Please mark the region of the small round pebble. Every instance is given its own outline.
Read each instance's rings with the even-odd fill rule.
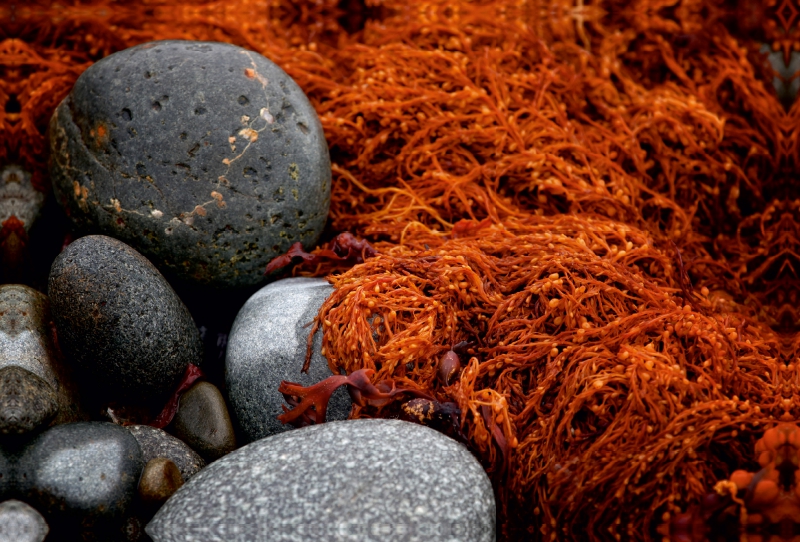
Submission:
[[[167,458],[176,464],[184,481],[189,479],[206,465],[205,460],[184,442],[160,429],[145,425],[132,425],[126,427],[136,439],[142,451],[144,462],[160,457]]]
[[[330,203],[331,169],[326,141],[317,114],[300,88],[282,69],[258,53],[225,43],[181,41],[161,41],[143,44],[112,54],[89,67],[78,79],[72,91],[57,108],[50,122],[50,171],[57,200],[80,229],[116,236],[139,250],[160,267],[190,281],[222,287],[250,286],[263,282],[265,264],[298,241],[312,249],[325,225]]]
[[[165,279],[149,261],[125,243],[105,236],[87,236],[74,241],[53,262],[49,278],[48,292],[61,346],[65,352],[83,371],[83,377],[97,382],[97,393],[115,400],[132,399],[163,398],[173,390],[189,363],[199,364],[202,357],[202,346],[198,331],[188,310]]]
[[[232,451],[237,447],[232,422],[225,403],[224,398],[217,387],[207,381],[201,381],[196,383],[181,396],[178,408],[172,426],[176,436],[185,442],[208,461],[213,461]]]
[[[139,497],[146,503],[163,503],[176,492],[178,488],[182,486],[184,482],[179,470],[175,463],[166,458],[160,457],[151,460],[146,464],[140,479],[138,489]]]
[[[49,532],[49,528],[45,520],[39,512],[27,504],[17,500],[8,500],[0,504],[0,542],[42,542]]]

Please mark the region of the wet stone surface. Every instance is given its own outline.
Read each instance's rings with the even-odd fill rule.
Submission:
[[[47,517],[55,516],[58,520],[65,516],[89,526],[93,521],[121,518],[133,500],[137,490],[137,484],[144,465],[140,448],[134,437],[125,429],[110,423],[96,422],[83,422],[52,427],[31,441],[19,455],[15,469],[15,478],[21,495]]]
[[[163,400],[174,388],[189,363],[199,363],[202,358],[202,347],[197,329],[189,312],[161,274],[147,259],[126,244],[105,236],[87,236],[74,241],[57,257],[52,266],[48,287],[53,314],[58,331],[60,344],[66,354],[83,370],[81,376],[85,380],[92,379],[96,384],[95,393],[116,400]]]
[[[220,287],[253,285],[263,282],[263,269],[270,259],[285,252],[294,241],[312,249],[325,223],[330,203],[331,162],[319,119],[302,91],[286,73],[262,55],[224,43],[164,41],[144,44],[114,54],[95,63],[80,76],[69,96],[59,105],[50,122],[50,169],[57,200],[80,229],[116,236],[135,247],[161,268],[188,280]]]
[[[132,425],[126,427],[136,439],[142,451],[143,459],[146,463],[156,458],[167,458],[176,464],[184,481],[187,480],[202,469],[206,464],[203,458],[182,441],[160,429],[144,425]]]
[[[226,357],[225,375],[229,401],[233,413],[246,437],[251,441],[293,428],[281,423],[276,417],[284,412],[280,406],[286,403],[278,388],[282,379],[308,386],[332,375],[326,360],[321,354],[322,332],[315,334],[312,357],[308,375],[301,372],[306,356],[308,338],[313,320],[322,304],[333,291],[332,286],[323,279],[303,278],[291,278],[278,281],[263,287],[248,300],[237,315],[229,336]],[[350,413],[351,402],[345,386],[332,394],[327,413],[327,420],[345,420]]]
[[[41,514],[29,505],[17,500],[8,500],[0,503],[0,541],[17,542],[42,542],[50,530]]]
[[[213,461],[232,451],[237,446],[232,422],[225,403],[224,398],[217,387],[207,381],[198,381],[181,396],[178,409],[171,426],[176,436],[186,443],[208,461]]]
[[[491,541],[495,539],[495,504],[490,481],[476,459],[459,443],[431,429],[398,420],[369,419],[321,424],[275,435],[243,447],[208,466],[180,489],[158,512],[145,529],[155,542],[207,542],[223,540],[233,542],[258,540],[297,541],[344,539],[366,541],[427,541],[434,540]]]

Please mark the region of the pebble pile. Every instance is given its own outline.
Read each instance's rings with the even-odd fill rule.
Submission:
[[[0,169],[0,219],[9,237],[3,242],[0,294],[0,541],[98,541],[127,542],[305,540],[436,540],[487,541],[495,539],[495,503],[491,483],[479,463],[462,444],[430,428],[399,420],[347,420],[352,404],[344,385],[331,396],[326,423],[295,429],[277,420],[287,403],[277,387],[285,380],[310,386],[332,375],[322,351],[320,332],[310,338],[311,323],[333,288],[323,279],[286,279],[266,284],[265,265],[296,242],[313,250],[325,224],[330,201],[331,165],[319,118],[297,85],[277,66],[257,53],[222,43],[163,41],[141,45],[109,56],[87,69],[55,112],[50,123],[50,171],[55,197],[72,225],[43,285],[26,286],[26,235],[45,207],[45,195],[34,188],[27,173],[14,165]],[[230,319],[203,304],[225,300],[239,304]],[[300,372],[310,347],[309,372]]]

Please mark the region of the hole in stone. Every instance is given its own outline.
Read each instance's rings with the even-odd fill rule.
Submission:
[[[242,95],[241,95],[237,100],[239,104],[243,106],[248,104],[249,103],[249,99],[246,96]]]
[[[132,119],[132,114],[130,110],[126,108],[124,108],[121,112],[121,114],[122,118],[126,121],[131,121]]]
[[[195,109],[194,114],[197,115],[202,115],[206,113],[206,109],[203,107],[199,107]]]
[[[182,132],[179,137],[181,140],[185,140],[187,138],[187,134],[186,132]]]
[[[257,172],[254,168],[250,167],[245,167],[243,170],[243,175],[246,177],[252,176],[257,174]]]
[[[162,110],[162,106],[160,102],[159,101],[155,101],[152,105],[153,110],[158,111]]]
[[[152,77],[153,73],[149,71],[146,71],[144,74],[144,78],[146,79],[150,79]]]
[[[304,123],[300,122],[296,124],[297,125],[301,132],[305,134],[307,134],[309,133],[309,129],[308,128]]]

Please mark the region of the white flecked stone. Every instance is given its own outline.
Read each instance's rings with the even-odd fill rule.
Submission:
[[[320,424],[266,438],[239,449],[206,467],[169,499],[145,529],[155,542],[350,541],[439,541],[482,542],[495,540],[495,505],[491,483],[478,462],[461,444],[429,428],[397,420],[364,419]]]
[[[30,506],[18,500],[8,500],[0,504],[0,542],[42,542],[45,538],[49,531],[47,523],[40,513]]]
[[[229,336],[226,357],[226,382],[231,410],[246,437],[252,441],[292,428],[277,421],[277,416],[283,413],[281,406],[286,403],[278,390],[281,380],[287,380],[309,386],[331,376],[327,361],[321,354],[321,332],[316,333],[310,367],[308,374],[301,373],[306,354],[308,336],[314,319],[322,304],[333,291],[332,286],[323,279],[311,278],[289,278],[272,283],[259,290],[248,300],[237,315]],[[348,417],[351,407],[349,396],[344,386],[333,394],[327,412],[327,420],[342,420]]]

